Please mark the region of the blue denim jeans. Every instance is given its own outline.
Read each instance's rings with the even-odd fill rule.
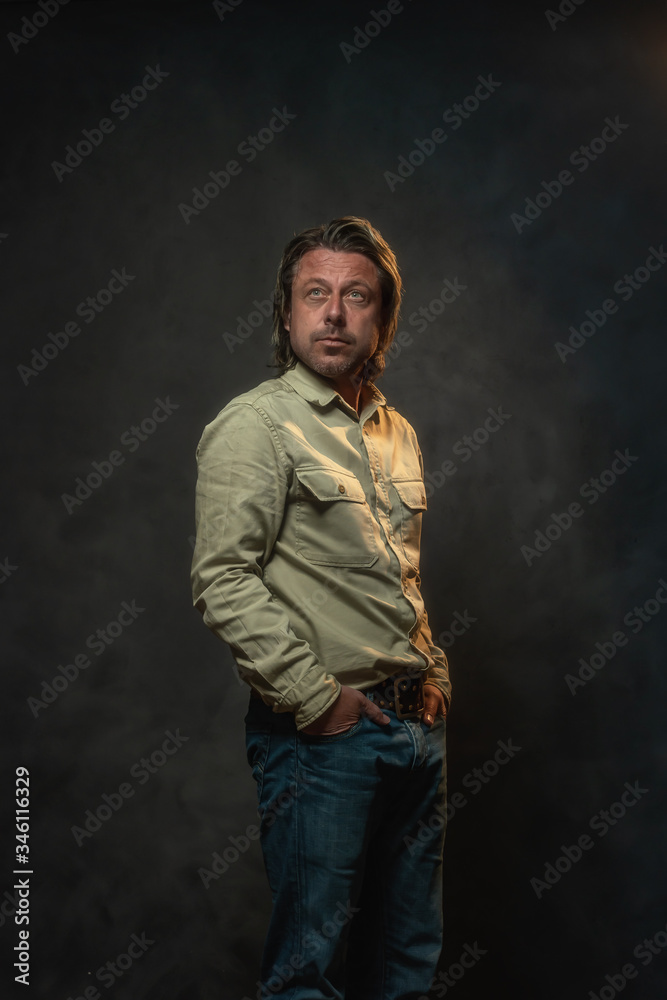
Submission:
[[[299,734],[290,713],[274,713],[258,699],[251,698],[246,721],[247,756],[257,785],[262,849],[274,905],[264,949],[257,998],[274,997],[290,1000],[413,1000],[428,992],[442,946],[442,857],[446,819],[445,720],[439,716],[429,730],[419,719],[400,720],[389,710],[390,723],[382,728],[363,716],[343,734],[327,737]]]

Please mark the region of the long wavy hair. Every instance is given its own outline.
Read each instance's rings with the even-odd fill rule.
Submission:
[[[291,303],[292,287],[302,256],[309,251],[322,248],[334,251],[363,254],[375,264],[381,290],[381,325],[377,349],[365,366],[363,377],[370,382],[381,375],[385,366],[384,356],[396,334],[403,290],[395,254],[378,231],[365,219],[353,216],[346,216],[296,234],[286,246],[278,269],[273,299],[273,326],[272,343],[274,350],[273,364],[281,374],[293,368],[298,359],[292,348],[289,334],[284,324],[284,316]]]

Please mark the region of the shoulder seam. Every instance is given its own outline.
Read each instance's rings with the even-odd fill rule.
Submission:
[[[249,404],[264,421],[270,433],[275,449],[283,468],[285,474],[286,482],[289,482],[291,471],[279,436],[276,428],[273,422],[265,410],[257,403],[253,402]]]

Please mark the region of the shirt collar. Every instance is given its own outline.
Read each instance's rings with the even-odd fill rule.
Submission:
[[[301,396],[311,403],[323,406],[328,404],[335,400],[339,400],[343,406],[347,405],[330,383],[311,369],[301,361],[297,360],[296,365],[282,376]],[[374,410],[381,405],[387,405],[385,397],[375,386],[372,382],[365,382],[362,391],[362,414],[371,404]]]

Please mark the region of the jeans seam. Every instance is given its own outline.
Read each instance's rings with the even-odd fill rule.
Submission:
[[[303,855],[301,840],[301,827],[298,794],[293,801],[295,831],[294,844],[295,856],[293,860],[295,871],[295,877],[297,888],[297,901],[303,900],[301,871],[299,860]],[[292,745],[294,786],[298,793],[300,788],[299,781],[299,766],[298,735],[295,735]],[[297,928],[296,941],[300,943],[302,939],[303,915],[303,909],[302,905],[297,905]],[[297,946],[293,954],[298,954]]]
[[[271,746],[271,739],[272,733],[270,728],[267,733],[266,746],[261,758],[260,771],[260,778],[258,790],[258,801],[261,802],[264,784],[266,764],[268,760]]]
[[[386,941],[387,937],[386,922],[386,915],[387,911],[386,907],[385,888],[384,884],[381,880],[379,890],[381,911],[383,915],[382,924],[381,957],[380,988],[380,999],[384,996],[386,980],[386,970],[387,966],[386,957]]]
[[[412,726],[408,721],[404,721],[411,738],[413,747],[413,758],[409,769],[414,770],[416,766],[418,766],[419,749],[415,732]]]

